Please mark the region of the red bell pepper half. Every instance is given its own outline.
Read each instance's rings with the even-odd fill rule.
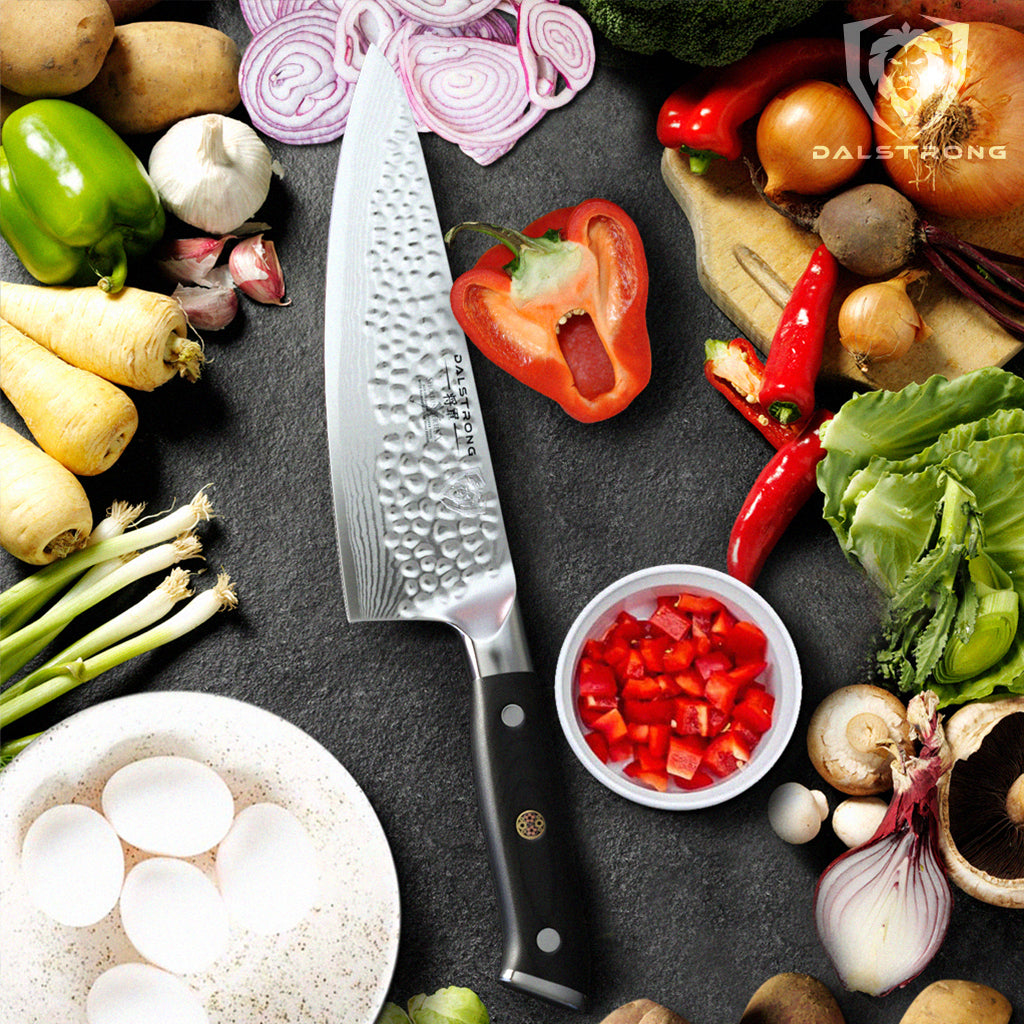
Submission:
[[[472,222],[457,225],[446,233],[446,242],[466,227],[493,236],[502,243],[484,252],[474,268],[457,277],[451,292],[452,310],[466,334],[482,354],[521,382],[557,402],[572,418],[588,423],[606,419],[623,410],[650,381],[651,355],[646,319],[648,272],[642,241],[634,223],[620,207],[604,199],[590,199],[575,207],[555,210],[519,231]]]

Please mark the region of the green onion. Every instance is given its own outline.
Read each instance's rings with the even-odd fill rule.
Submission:
[[[23,716],[130,659],[177,639],[204,623],[219,611],[237,606],[237,597],[228,575],[221,573],[214,586],[191,598],[185,606],[173,615],[142,633],[116,644],[90,657],[62,665],[56,674],[0,705],[0,728],[5,728]]]
[[[90,657],[157,622],[165,616],[177,602],[191,596],[189,585],[191,573],[177,566],[156,588],[135,604],[55,655],[0,694],[0,705],[63,671],[65,665]]]
[[[0,660],[13,656],[20,656],[24,650],[53,635],[78,615],[129,584],[149,574],[171,566],[187,558],[198,556],[201,551],[201,543],[194,534],[184,534],[175,540],[146,550],[114,569],[93,585],[63,601],[59,602],[42,615],[7,637],[0,641]],[[127,538],[122,536],[95,546],[97,551],[106,544],[114,544]]]
[[[0,593],[0,620],[14,614],[21,614],[18,610],[25,604],[49,599],[88,568],[109,559],[168,541],[193,529],[200,522],[210,519],[214,513],[205,491],[199,491],[189,504],[172,511],[145,526],[137,527],[93,545],[87,546],[23,579]]]

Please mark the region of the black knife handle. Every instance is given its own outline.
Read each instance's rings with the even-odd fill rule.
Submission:
[[[583,1008],[589,984],[590,955],[580,884],[553,742],[550,712],[543,705],[539,678],[533,672],[516,672],[476,678],[473,685],[472,751],[479,809],[501,911],[503,950],[500,980],[510,987],[576,1010]]]

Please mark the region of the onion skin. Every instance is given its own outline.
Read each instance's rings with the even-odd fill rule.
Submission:
[[[850,90],[830,83],[812,80],[798,83],[783,90],[769,102],[758,121],[756,141],[758,156],[768,175],[765,191],[771,196],[787,190],[814,196],[826,193],[851,179],[871,153],[871,122]]]
[[[1003,215],[1024,202],[1024,34],[1004,26],[971,21],[938,27],[913,39],[894,56],[881,80],[876,101],[875,140],[887,171],[898,188],[921,207],[941,215],[960,218],[985,218]]]

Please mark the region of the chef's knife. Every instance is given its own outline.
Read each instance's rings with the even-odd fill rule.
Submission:
[[[473,674],[472,755],[480,814],[501,911],[503,947],[499,978],[509,986],[571,1008],[582,1009],[588,984],[589,952],[573,846],[555,761],[551,719],[530,661],[516,598],[516,585],[466,343],[448,302],[452,281],[418,135],[402,85],[385,56],[371,46],[359,76],[340,152],[329,233],[325,311],[325,375],[328,435],[335,515],[346,613],[349,620],[437,620],[454,626],[463,636]]]

